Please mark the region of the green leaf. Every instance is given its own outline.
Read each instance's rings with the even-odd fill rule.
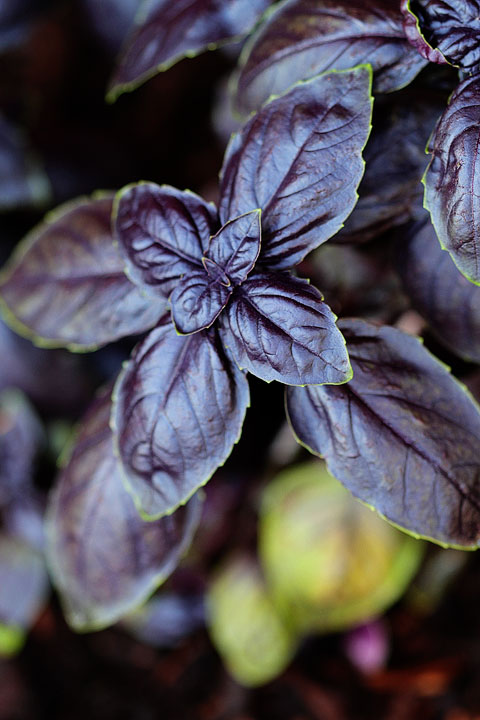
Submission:
[[[288,663],[295,649],[295,639],[278,614],[255,562],[246,556],[238,556],[225,565],[210,586],[207,597],[208,624],[211,636],[227,667],[237,681],[246,686],[256,686],[268,682],[282,672]]]
[[[339,630],[362,622],[383,611],[401,596],[418,568],[422,555],[422,544],[397,530],[355,499],[326,469],[320,462],[310,462],[289,469],[278,475],[266,489],[262,504],[259,531],[259,550],[266,577],[277,606],[294,627],[303,632]]]

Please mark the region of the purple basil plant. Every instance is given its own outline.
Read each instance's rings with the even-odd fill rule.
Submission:
[[[109,624],[137,605],[168,575],[191,540],[200,515],[201,488],[228,457],[239,438],[249,401],[248,374],[285,384],[287,416],[297,441],[325,460],[330,471],[358,498],[413,535],[454,547],[477,548],[480,538],[480,412],[473,398],[442,363],[415,337],[364,318],[336,318],[319,291],[302,276],[318,247],[335,236],[336,242],[364,242],[413,218],[419,221],[404,232],[395,262],[408,296],[442,343],[464,361],[479,362],[480,313],[479,236],[479,2],[284,0],[268,10],[244,48],[234,84],[237,110],[255,113],[229,142],[221,171],[218,208],[191,192],[145,182],[75,201],[50,214],[23,242],[2,274],[0,296],[5,317],[13,327],[40,345],[86,352],[129,335],[145,334],[113,384],[105,389],[80,426],[79,434],[50,501],[47,517],[47,543],[51,569],[73,625],[83,629]],[[111,99],[180,59],[249,30],[268,3],[256,2],[245,24],[230,13],[233,3],[192,2],[166,14],[164,0],[159,0],[133,30],[110,87]],[[430,138],[425,201],[434,224],[418,203],[419,180],[427,162],[422,150],[443,104],[429,86],[429,104],[410,88],[391,101],[386,95],[407,85],[433,62],[458,67],[462,79]],[[371,131],[372,83],[380,113],[366,152],[365,178],[362,152]],[[192,21],[195,28],[191,47],[185,48],[182,29]],[[163,17],[168,33],[155,32]],[[394,169],[385,177],[383,157]],[[142,52],[149,36],[151,57]]]

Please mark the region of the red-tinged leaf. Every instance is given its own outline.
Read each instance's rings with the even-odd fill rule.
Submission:
[[[113,241],[110,225],[113,195],[107,194],[89,199],[80,199],[59,208],[25,238],[2,274],[0,293],[8,320],[17,331],[33,339],[37,344],[49,347],[64,346],[74,350],[92,349],[126,336],[142,332],[153,326],[164,311],[165,303],[146,298],[125,275],[123,260]]]
[[[238,39],[249,31],[269,4],[270,0],[174,0],[150,0],[142,8],[119,60],[118,66],[110,85],[109,98],[113,100],[123,92],[135,89],[139,85],[157,73],[165,70],[184,57],[192,57],[225,41]]]
[[[339,325],[346,338],[354,375],[351,382],[341,387],[287,388],[287,411],[294,431],[300,442],[313,452],[324,457],[331,472],[357,497],[373,507],[386,518],[416,535],[444,544],[474,548],[480,544],[480,411],[470,395],[422,345],[417,339],[390,327],[379,327],[361,320],[344,320]]]
[[[459,270],[473,283],[480,284],[480,75],[464,80],[453,94],[446,110],[439,121],[430,143],[429,152],[433,155],[424,178],[425,187],[425,205],[429,210],[441,246],[448,251]]]
[[[405,19],[405,29],[410,43],[417,49],[420,54],[431,62],[442,63],[448,62],[470,72],[474,72],[480,68],[480,2],[476,0],[414,0],[402,0],[401,6]]]
[[[115,230],[121,252],[126,262],[126,272],[133,282],[152,295],[168,298],[173,289],[184,274],[202,268],[201,260],[208,246],[210,236],[217,231],[219,225],[215,207],[189,191],[181,191],[169,186],[159,186],[153,183],[141,183],[128,186],[119,192],[116,199]]]
[[[278,4],[253,36],[243,54],[241,71],[237,79],[236,98],[237,108],[245,114],[260,107],[271,95],[283,92],[294,83],[328,70],[343,70],[365,63],[371,63],[374,73],[374,87],[377,92],[389,92],[405,86],[413,79],[426,63],[409,44],[405,36],[398,2],[389,0],[286,0]]]
[[[448,62],[439,49],[431,46],[422,33],[419,20],[416,14],[412,12],[410,0],[401,0],[400,7],[404,17],[404,27],[406,36],[410,44],[417,50],[420,55],[430,62],[440,64],[446,64]]]
[[[154,518],[167,514],[183,503],[201,486],[205,484],[216,469],[225,462],[240,435],[245,413],[249,403],[248,383],[244,375],[225,354],[216,330],[212,329],[185,336],[177,336],[167,315],[138,347],[117,382],[113,412],[117,448],[124,467],[126,484],[145,517]]]
[[[352,70],[328,73],[296,86],[285,95],[271,101],[234,136],[227,149],[221,175],[220,215],[222,222],[256,208],[262,209],[262,248],[258,262],[271,269],[285,269],[297,264],[311,250],[327,240],[338,231],[356,203],[358,186],[362,176],[364,166],[361,153],[369,134],[372,103],[370,94],[371,74],[369,67],[362,66]]]
[[[200,502],[198,498],[193,498],[188,505],[169,517],[149,523],[141,518],[123,484],[119,461],[114,452],[112,435],[109,425],[111,407],[110,392],[105,392],[93,405],[84,419],[69,460],[61,474],[57,486],[50,499],[47,517],[47,552],[53,579],[60,592],[68,621],[77,630],[93,630],[110,625],[142,603],[174,570],[190,543],[199,519]]]
[[[221,316],[221,334],[225,344],[231,351],[238,365],[268,382],[274,380],[293,385],[304,385],[312,383],[345,383],[351,378],[351,370],[343,337],[335,324],[335,317],[319,292],[306,281],[284,274],[255,274],[234,291],[225,312]]]

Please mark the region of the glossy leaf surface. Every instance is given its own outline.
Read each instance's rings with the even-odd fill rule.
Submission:
[[[277,606],[299,632],[340,630],[357,625],[382,612],[402,595],[417,569],[422,556],[423,545],[395,529],[354,498],[326,469],[322,463],[313,461],[291,467],[279,474],[267,485],[262,500],[259,527],[259,554],[265,576]]]
[[[187,334],[207,328],[213,323],[227,303],[231,293],[231,288],[219,281],[214,277],[209,276],[206,271],[193,271],[186,275],[175,288],[171,296],[172,318],[178,333]],[[219,267],[215,266],[221,278],[224,274]]]
[[[478,75],[464,81],[453,94],[446,110],[438,123],[430,144],[429,150],[433,155],[425,177],[425,204],[430,211],[440,244],[449,251],[459,270],[470,280],[476,284],[480,284],[480,78]]]
[[[418,51],[420,55],[430,62],[440,64],[447,64],[448,62],[439,49],[431,46],[422,33],[419,18],[412,9],[412,5],[410,0],[401,0],[400,7],[404,17],[404,28],[406,36],[411,45]],[[416,11],[419,7],[418,3],[414,3]]]
[[[296,647],[296,639],[291,630],[283,621],[277,610],[255,561],[247,556],[236,556],[227,562],[211,583],[207,596],[208,622],[211,637],[225,664],[237,681],[246,686],[256,686],[266,683],[282,672],[290,660]]]
[[[480,66],[480,2],[476,0],[418,0],[407,2],[403,1],[403,6],[406,17],[407,30],[410,41],[419,51],[423,55],[433,62],[447,62],[469,71],[475,71]],[[409,14],[417,20],[415,29]]]
[[[152,294],[167,298],[182,276],[196,269],[202,269],[201,259],[207,249],[210,237],[219,227],[215,208],[193,193],[179,190],[169,186],[159,186],[153,183],[141,183],[125,187],[116,197],[115,230],[121,252],[126,262],[126,272],[133,282]]]
[[[230,283],[237,285],[244,281],[254,266],[260,251],[261,237],[261,212],[259,208],[228,221],[218,233],[211,238],[207,254],[209,258],[222,268]],[[207,264],[206,270],[211,275]]]
[[[399,247],[397,267],[401,275],[405,289],[411,299],[413,307],[427,320],[438,339],[455,354],[467,360],[480,363],[480,288],[469,282],[457,269],[448,253],[440,248],[433,226],[427,217],[426,221],[415,226],[410,239]]]
[[[238,365],[268,382],[274,380],[293,385],[304,385],[312,383],[344,383],[351,378],[351,370],[343,337],[335,324],[335,317],[317,289],[304,280],[284,274],[262,274],[256,273],[235,291],[221,319],[221,334],[225,344],[231,351]]]
[[[379,92],[388,92],[407,85],[426,63],[407,42],[402,25],[402,17],[397,3],[386,0],[365,1],[360,0],[287,0],[278,5],[252,38],[244,52],[242,69],[238,78],[236,103],[239,110],[246,113],[259,108],[271,95],[283,92],[297,81],[307,79],[327,70],[343,70],[364,63],[370,63],[375,73],[375,89]]]
[[[252,269],[259,254],[261,233],[260,210],[255,210],[226,223],[217,234],[210,239],[207,256],[202,257],[203,270],[187,272],[175,288],[171,296],[172,316],[176,329],[183,334],[199,331],[210,326],[218,316],[229,300],[233,287],[241,283]]]
[[[133,89],[156,73],[163,71],[184,57],[192,57],[207,49],[211,49],[218,43],[241,36],[249,31],[269,4],[269,0],[177,0],[173,3],[168,0],[150,0],[143,5],[136,24],[127,42],[111,84],[110,96],[113,100],[122,92]]]
[[[219,465],[224,463],[240,435],[246,409],[249,403],[248,383],[245,377],[227,357],[215,329],[186,336],[176,334],[169,317],[165,317],[161,324],[139,345],[120,377],[116,387],[113,419],[115,426],[119,453],[124,465],[127,485],[141,511],[150,518],[165,515],[187,500],[200,486],[204,485]]]
[[[68,463],[62,472],[57,486],[51,498],[47,516],[47,552],[54,581],[60,591],[68,620],[75,629],[84,631],[99,628],[111,624],[143,602],[153,591],[173,571],[189,545],[199,519],[199,499],[195,498],[186,506],[171,516],[151,523],[145,522],[138,513],[131,497],[125,489],[118,459],[114,453],[112,435],[109,425],[111,402],[108,392],[97,400],[85,417]]]
[[[417,535],[455,546],[476,547],[480,540],[480,460],[478,454],[480,439],[480,412],[468,393],[416,339],[390,327],[378,327],[360,320],[349,320],[339,324],[345,335],[354,373],[352,381],[343,387],[325,387],[289,388],[287,392],[288,415],[297,438],[312,451],[325,457],[329,470],[357,497],[369,504],[388,519]]]
[[[154,325],[164,310],[164,303],[145,298],[123,272],[123,259],[114,244],[110,228],[112,195],[76,201],[63,206],[52,214],[23,241],[4,272],[0,285],[0,297],[6,307],[7,317],[18,331],[45,346],[66,346],[73,349],[89,349],[111,342],[122,337],[141,332]]]
[[[271,268],[282,269],[295,265],[312,249],[324,242],[337,232],[355,205],[358,187],[364,168],[361,154],[370,130],[371,106],[370,86],[371,76],[369,68],[363,66],[353,70],[325,74],[298,85],[285,95],[273,100],[254,116],[232,140],[227,149],[221,175],[220,217],[223,222],[256,208],[262,208],[262,250],[259,262]]]

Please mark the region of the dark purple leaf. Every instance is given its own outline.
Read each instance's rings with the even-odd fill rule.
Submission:
[[[480,1],[474,0],[402,0],[402,9],[404,13],[406,32],[410,42],[422,55],[432,62],[443,63],[448,62],[467,71],[474,71],[480,67]]]
[[[0,534],[0,624],[26,631],[31,627],[47,599],[48,587],[48,579],[47,574],[42,556],[27,545],[16,539]]]
[[[171,297],[172,313],[172,318],[178,332],[182,334],[188,334],[210,327],[227,303],[231,293],[231,288],[213,278],[204,270],[190,272],[181,280],[174,290]],[[215,266],[221,273],[221,269]]]
[[[254,36],[245,51],[241,70],[237,81],[236,102],[239,111],[246,113],[259,108],[270,96],[284,91],[297,81],[307,79],[327,70],[342,70],[364,63],[370,63],[375,73],[375,90],[382,93],[395,90],[408,84],[426,63],[407,42],[402,25],[402,16],[397,2],[390,0],[375,0],[371,3],[364,0],[287,0],[278,5]]]
[[[353,70],[325,74],[298,85],[284,96],[274,99],[246,124],[240,133],[233,137],[227,149],[221,176],[220,215],[222,222],[256,208],[262,208],[262,249],[259,261],[271,268],[282,269],[295,265],[312,249],[324,242],[337,232],[353,208],[357,199],[356,190],[361,179],[364,165],[361,154],[370,130],[371,106],[370,86],[371,74],[369,67],[362,66]]]
[[[110,393],[106,391],[95,403],[85,417],[68,463],[61,473],[58,484],[50,499],[47,517],[47,553],[54,582],[60,591],[68,620],[76,630],[96,629],[111,624],[140,605],[175,568],[189,545],[198,522],[200,506],[198,498],[193,498],[189,504],[172,515],[152,523],[145,522],[138,513],[131,497],[125,489],[119,462],[114,452],[112,435],[109,424],[111,406]]]
[[[13,210],[21,208],[44,205],[49,199],[50,189],[48,180],[32,156],[32,152],[21,132],[0,115],[0,211]],[[0,46],[1,44],[1,28],[0,30]]]
[[[115,229],[120,248],[127,265],[126,271],[132,281],[153,295],[168,298],[173,289],[184,274],[202,268],[201,258],[207,250],[210,236],[217,231],[219,225],[215,207],[189,191],[181,191],[169,186],[159,186],[153,183],[141,183],[128,186],[119,192],[116,200]]]
[[[226,356],[215,329],[186,336],[177,336],[168,316],[137,348],[116,385],[113,419],[118,448],[127,476],[128,487],[145,516],[153,518],[165,515],[187,500],[198,488],[206,483],[217,467],[224,463],[239,438],[246,409],[250,405],[247,379]]]
[[[33,468],[34,460],[43,439],[41,426],[31,406],[21,392],[16,390],[5,390],[0,395],[0,507],[7,505],[17,500],[27,499],[31,492]]]
[[[146,298],[128,279],[123,270],[123,260],[113,241],[110,224],[113,195],[107,195],[78,200],[61,207],[30,233],[17,250],[2,276],[0,287],[0,298],[6,307],[7,317],[16,330],[46,347],[65,346],[71,349],[91,349],[126,336],[142,332],[155,324],[165,308],[165,303]]]
[[[427,41],[423,35],[419,23],[419,18],[412,12],[410,0],[401,0],[400,4],[401,10],[404,16],[404,28],[406,36],[409,42],[420,54],[424,58],[430,62],[440,64],[445,64],[448,62],[438,48],[432,47]]]
[[[254,266],[260,251],[261,235],[261,210],[256,209],[229,221],[211,238],[207,254],[216,264],[222,268],[228,279],[233,285],[237,285],[244,281]]]
[[[433,155],[425,176],[425,205],[429,209],[441,246],[449,252],[458,268],[472,283],[480,284],[480,75],[464,81],[453,94],[449,104],[438,124],[431,140],[429,150]]]
[[[405,223],[421,209],[423,190],[421,180],[428,161],[425,152],[425,148],[434,126],[445,106],[445,93],[432,91],[422,86],[415,89],[410,87],[399,93],[378,98],[375,103],[372,132],[364,152],[365,172],[359,187],[359,200],[342,228],[335,238],[335,242],[342,240],[350,242],[365,242],[393,227]]]
[[[477,547],[480,539],[480,412],[470,395],[422,345],[417,339],[390,327],[379,327],[361,320],[344,320],[339,325],[346,338],[354,374],[352,382],[342,387],[287,388],[287,411],[297,438],[313,452],[325,457],[330,471],[357,497],[373,507],[383,516],[416,535],[447,544],[464,547]]]
[[[165,70],[184,57],[192,57],[227,40],[235,40],[248,32],[269,4],[271,0],[175,0],[151,0],[142,9],[137,19],[137,26],[133,28],[111,83],[109,96],[113,101],[122,92],[132,90],[157,73]]]
[[[480,363],[480,288],[469,282],[457,269],[448,253],[442,250],[439,244],[433,227],[427,215],[426,221],[417,224],[412,231],[411,239],[399,246],[397,267],[413,306],[429,323],[437,338],[455,354],[467,360]]]
[[[319,384],[328,383],[336,384],[347,382],[352,375],[344,340],[335,323],[335,317],[323,300],[321,293],[306,281],[286,274],[260,274],[256,273],[235,290],[225,312],[221,316],[221,332],[225,345],[229,347],[238,365],[268,382],[274,380],[293,385]]]

